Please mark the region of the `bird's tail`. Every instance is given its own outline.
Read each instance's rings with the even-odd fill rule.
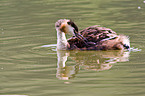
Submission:
[[[130,41],[128,36],[123,35],[119,35],[120,42],[121,40],[122,42],[122,43],[124,47],[124,48],[129,49],[130,47]]]

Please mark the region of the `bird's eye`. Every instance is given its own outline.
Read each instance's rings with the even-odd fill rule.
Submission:
[[[68,25],[71,25],[71,22],[67,22]]]
[[[59,27],[59,25],[56,25],[56,27]]]

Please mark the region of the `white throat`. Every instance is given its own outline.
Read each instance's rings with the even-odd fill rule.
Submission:
[[[68,46],[68,43],[64,32],[61,32],[58,28],[57,31],[57,49],[60,50],[67,50]]]

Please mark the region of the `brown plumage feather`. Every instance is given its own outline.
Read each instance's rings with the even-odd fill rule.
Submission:
[[[80,33],[83,37],[87,39],[87,42],[85,42],[89,45],[86,46],[86,45],[83,41],[76,37],[70,37],[72,38],[68,39],[68,44],[69,42],[70,48],[68,49],[73,50],[75,49],[80,50],[108,50],[123,49],[123,45],[122,45],[120,40],[119,37],[121,35],[117,36],[116,34],[117,33],[108,28],[103,27],[99,27],[99,25],[94,25],[96,26],[92,26],[87,28],[80,31],[79,30],[79,35]]]

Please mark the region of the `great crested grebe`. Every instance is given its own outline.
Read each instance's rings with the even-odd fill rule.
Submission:
[[[75,23],[70,20],[66,19],[60,19],[55,23],[55,27],[57,32],[57,49],[60,50],[116,50],[129,49],[130,47],[130,42],[128,36],[122,35],[117,35],[116,32],[115,32],[108,28],[103,27],[99,27],[99,25],[95,25],[82,30],[78,32],[78,28]],[[66,33],[70,33],[73,34],[73,37],[72,37],[67,40],[65,35]]]

